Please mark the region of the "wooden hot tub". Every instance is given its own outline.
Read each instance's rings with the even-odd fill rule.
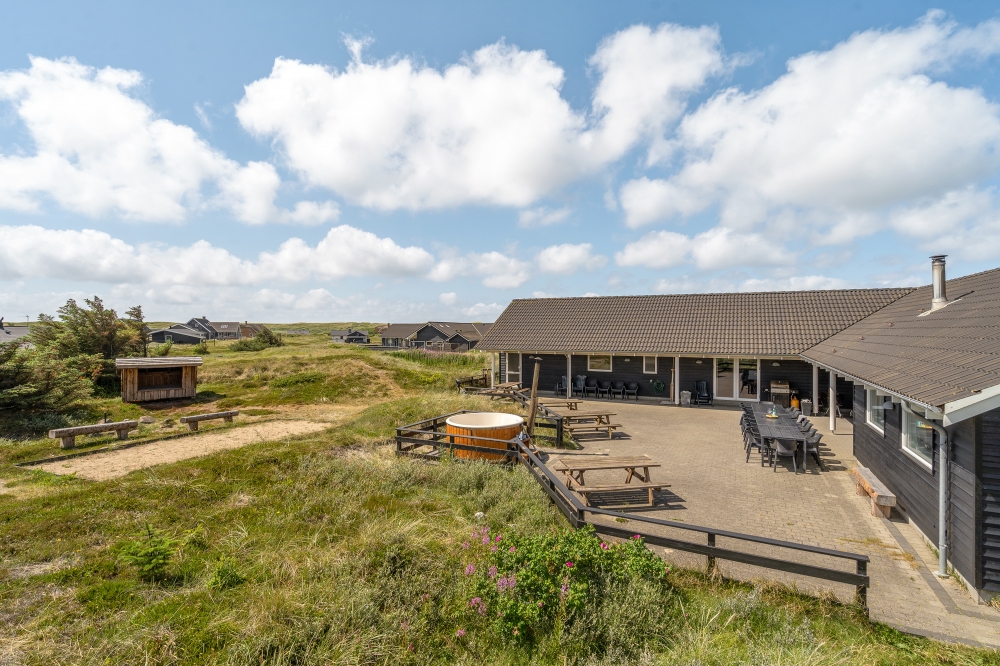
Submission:
[[[524,421],[522,417],[506,413],[486,412],[475,412],[455,415],[446,419],[446,432],[450,435],[455,435],[453,443],[506,450],[506,441],[517,437],[521,432]],[[459,458],[487,460],[502,460],[506,456],[499,454],[490,454],[473,451],[455,450],[454,455]],[[487,438],[505,440],[500,442],[484,441],[474,438]]]

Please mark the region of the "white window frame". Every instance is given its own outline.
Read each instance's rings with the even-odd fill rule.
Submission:
[[[908,432],[909,428],[909,422],[913,417],[904,411],[902,414],[902,424],[900,436],[901,443],[901,447],[904,453],[925,467],[930,471],[933,471],[933,446],[932,444],[931,461],[925,459],[909,447],[909,436]],[[918,419],[919,420],[927,420],[925,419]]]
[[[654,374],[654,375],[658,373],[658,356],[642,356],[643,370],[643,374]],[[653,365],[653,370],[651,371],[647,370],[646,363],[646,359],[651,358],[654,360]]]
[[[522,356],[520,352],[506,352],[507,358],[507,368],[506,366],[507,381],[510,382],[514,381],[521,382],[522,370]],[[517,360],[517,370],[512,373],[511,367],[511,360],[512,356],[516,356]],[[516,375],[516,379],[511,379],[511,374]]]
[[[872,420],[873,409],[877,407],[881,409],[880,405],[873,404],[873,395],[876,401],[882,396],[878,396],[876,390],[866,388],[866,423],[873,429],[884,436],[885,433],[884,428],[884,410],[882,410],[883,422],[881,426],[879,424]]]
[[[587,354],[587,368],[588,372],[613,372],[613,354],[595,354],[591,355]],[[609,369],[600,369],[591,367],[591,357],[607,357],[609,360]]]
[[[738,399],[738,393],[735,389],[738,380],[734,377],[738,374],[738,357],[716,357],[712,359],[713,380],[712,385],[712,394],[715,399],[722,400],[734,400]],[[731,381],[730,391],[734,394],[728,397],[719,395],[718,364],[720,360],[730,360],[734,362],[734,367],[733,372],[734,376]]]
[[[164,336],[165,342],[172,342],[172,334],[165,334]]]

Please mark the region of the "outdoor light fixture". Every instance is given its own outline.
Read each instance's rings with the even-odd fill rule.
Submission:
[[[894,409],[894,405],[891,399],[887,397],[882,405],[882,409],[886,411],[891,411]]]
[[[774,362],[773,361],[772,366],[777,367],[781,366],[779,362]]]
[[[701,360],[696,360],[695,364],[701,364],[704,362]]]

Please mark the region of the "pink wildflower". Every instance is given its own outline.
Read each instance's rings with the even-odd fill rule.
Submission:
[[[485,544],[483,545],[490,543],[490,540],[488,536],[483,536],[482,539],[482,544]]]
[[[641,537],[638,533],[631,538],[637,540],[641,538]]]
[[[465,575],[471,575],[475,573],[475,565],[471,563],[465,568]]]
[[[509,548],[509,552],[515,552],[515,548],[516,547],[512,546]]]
[[[600,545],[603,550],[608,550],[609,548],[608,544],[604,542],[602,542],[601,545]]]
[[[497,534],[495,538],[496,543],[497,542],[501,541],[501,537],[502,538],[500,534]]]
[[[465,637],[466,633],[464,629],[458,629],[455,634],[457,638]]]
[[[497,546],[495,545],[493,545],[490,550],[492,551],[490,552],[497,552]]]
[[[567,561],[564,565],[568,568],[572,568],[574,565],[572,561]]]
[[[488,571],[488,576],[491,580],[495,578],[497,575],[497,567],[495,566],[491,566]]]
[[[539,601],[537,605],[539,608],[543,607],[543,602],[541,601]]]
[[[409,626],[407,622],[406,621],[402,621],[401,623],[401,627],[403,631],[407,631],[409,628]]]
[[[465,542],[461,545],[464,549],[468,549],[470,547],[470,543],[469,542]]]

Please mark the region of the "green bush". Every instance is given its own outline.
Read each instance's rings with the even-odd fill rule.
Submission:
[[[173,345],[172,340],[168,340],[162,344],[150,348],[149,351],[150,356],[159,357],[164,357],[168,356]]]
[[[229,349],[233,351],[249,351],[254,352],[263,350],[272,347],[285,346],[281,335],[275,334],[266,327],[262,327],[261,331],[256,334],[253,338],[242,339],[230,345]]]
[[[597,538],[591,526],[578,530],[565,530],[555,534],[523,537],[493,534],[485,527],[474,531],[470,540],[462,545],[467,554],[464,570],[471,587],[465,613],[469,626],[477,626],[505,643],[532,644],[555,632],[580,644],[587,653],[606,653],[617,631],[608,631],[608,620],[614,616],[604,606],[608,603],[618,604],[631,590],[645,590],[647,599],[637,609],[642,611],[632,624],[644,622],[650,626],[634,626],[633,630],[651,637],[663,631],[654,624],[661,618],[645,609],[662,605],[671,590],[666,581],[666,564],[647,548],[639,536],[625,543],[610,544]],[[642,648],[641,639],[631,647]]]
[[[210,352],[208,347],[206,341],[202,340],[192,348],[192,353],[199,355],[208,355]]]
[[[145,538],[125,543],[120,552],[120,556],[123,561],[137,568],[140,579],[150,582],[158,581],[163,579],[177,546],[178,542],[163,535],[158,531],[152,529],[147,523]]]
[[[224,590],[229,589],[240,585],[245,582],[245,578],[239,569],[236,561],[229,557],[222,557],[216,564],[212,576],[208,582],[209,589]]]
[[[298,373],[278,378],[270,382],[269,385],[276,388],[288,387],[319,382],[324,380],[327,375],[321,372],[314,371]]]

